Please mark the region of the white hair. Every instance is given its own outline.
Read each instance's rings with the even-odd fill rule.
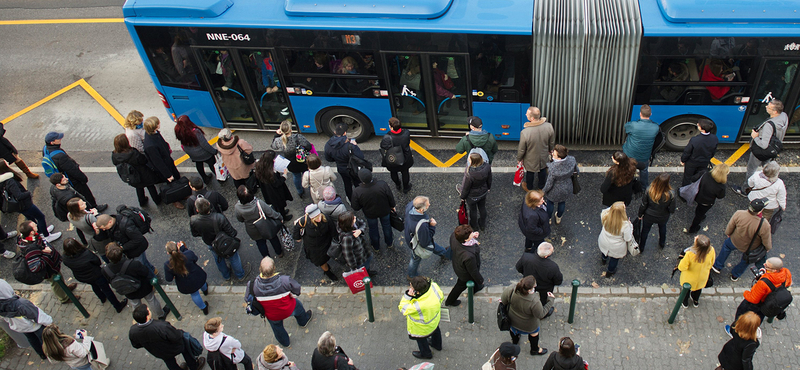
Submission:
[[[553,245],[551,243],[547,242],[541,242],[537,248],[537,253],[539,257],[544,258],[548,257],[553,254],[554,249]]]

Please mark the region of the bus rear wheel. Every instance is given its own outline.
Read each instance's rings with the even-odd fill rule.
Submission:
[[[320,118],[320,125],[324,132],[329,136],[333,136],[335,128],[339,123],[343,123],[347,125],[347,136],[359,142],[364,142],[372,135],[373,127],[369,119],[364,115],[357,111],[349,109],[333,109],[323,114]]]
[[[668,150],[675,151],[683,151],[690,139],[700,133],[700,132],[696,125],[701,117],[693,116],[683,116],[673,118],[665,122],[660,126],[665,138],[665,146]]]

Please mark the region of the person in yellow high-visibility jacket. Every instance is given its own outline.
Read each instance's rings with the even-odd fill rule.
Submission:
[[[410,339],[416,340],[420,351],[413,351],[412,355],[417,358],[424,359],[432,359],[433,355],[430,346],[439,351],[442,351],[442,338],[439,326],[441,307],[444,296],[439,286],[428,277],[418,276],[411,279],[410,288],[405,293],[398,307],[400,311],[407,319],[407,329]]]

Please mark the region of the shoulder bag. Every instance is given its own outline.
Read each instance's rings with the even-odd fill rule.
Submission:
[[[403,148],[399,145],[395,145],[393,137],[387,134],[391,147],[388,149],[380,149],[383,161],[383,165],[386,167],[399,167],[403,166],[405,162],[405,158]]]
[[[20,212],[20,205],[18,201],[4,186],[2,192],[2,213],[9,213]],[[14,181],[13,179],[8,181]]]
[[[752,238],[747,251],[744,253],[743,258],[748,264],[757,262],[765,258],[767,253],[766,247],[761,243],[755,248],[753,248],[753,244],[755,240],[756,236],[758,236],[761,228],[765,219],[761,218],[757,229],[755,233]]]
[[[776,128],[774,124],[770,119],[764,124],[762,124],[758,131],[767,123],[771,125],[773,130],[771,137],[766,148],[762,148],[756,144],[750,146],[751,152],[755,157],[761,161],[767,161],[776,158],[783,148],[782,143],[777,137],[777,132]]]
[[[216,220],[212,220],[215,234],[215,238],[212,243],[213,252],[217,254],[221,258],[227,259],[233,256],[237,252],[240,247],[241,243],[239,239],[219,230]],[[213,217],[216,214],[212,214]]]
[[[581,187],[578,180],[579,177],[578,172],[574,172],[571,176],[573,190],[573,194],[576,195],[581,191]]]
[[[509,331],[511,326],[510,323],[510,319],[508,315],[509,308],[511,303],[511,300],[514,294],[515,288],[513,288],[507,305],[502,302],[502,300],[498,301],[497,314],[497,323],[499,331]]]
[[[237,144],[237,148],[240,153],[240,158],[245,165],[250,165],[256,162],[256,159],[253,153],[254,152],[248,153],[239,146]]]
[[[640,254],[639,244],[638,243],[636,239],[637,238],[632,238],[627,244],[628,251],[631,256],[636,256]]]

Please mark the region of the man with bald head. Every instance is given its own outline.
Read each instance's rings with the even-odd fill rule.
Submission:
[[[306,327],[312,318],[312,311],[304,309],[303,305],[296,297],[301,294],[301,287],[298,282],[286,275],[281,275],[276,272],[274,261],[271,257],[264,257],[259,266],[260,274],[256,279],[247,283],[245,293],[245,301],[254,304],[260,304],[263,309],[263,314],[269,322],[277,341],[286,348],[290,345],[290,338],[283,325],[283,320],[293,315],[300,327]],[[254,315],[259,314],[254,311]]]
[[[760,307],[767,297],[773,290],[767,283],[767,279],[776,288],[783,284],[788,288],[792,283],[791,274],[789,270],[783,266],[783,261],[777,257],[772,257],[767,259],[763,266],[764,273],[751,289],[743,293],[744,299],[738,307],[736,313],[734,321],[743,314],[749,311],[756,313],[763,320],[765,316]],[[785,311],[775,317],[781,320],[785,317]],[[726,325],[725,330],[730,336],[730,325]]]
[[[516,158],[518,162],[523,164],[526,172],[525,181],[522,185],[525,191],[536,189],[542,189],[546,183],[547,173],[547,165],[550,161],[550,154],[554,149],[555,144],[554,131],[552,124],[548,122],[546,117],[541,117],[541,112],[538,107],[530,106],[527,111],[526,116],[529,122],[526,122],[520,135],[520,139]],[[537,187],[534,187],[534,177],[538,172],[538,178]]]

